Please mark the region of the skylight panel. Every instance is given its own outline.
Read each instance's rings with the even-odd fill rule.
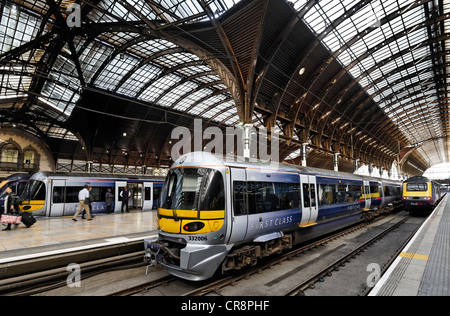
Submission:
[[[227,98],[225,94],[221,94],[219,95],[215,95],[209,98],[208,98],[195,106],[189,113],[193,115],[197,115],[203,112],[212,106],[216,104],[218,104],[222,101]]]
[[[181,101],[179,103],[174,105],[174,109],[181,111],[183,111],[187,110],[198,101],[203,98],[204,98],[214,92],[210,89],[202,89],[190,94],[186,95],[186,97]]]
[[[176,100],[198,88],[198,85],[192,82],[187,82],[175,87],[176,88],[166,90],[165,94],[158,102],[159,105],[166,107],[171,107]]]
[[[179,53],[167,54],[160,57],[155,60],[155,62],[166,67],[170,68],[178,65],[197,60],[199,60],[199,58],[195,55],[190,53],[184,52],[183,53]]]
[[[157,80],[150,85],[139,98],[146,101],[151,102],[155,101],[168,87],[172,86],[181,80],[181,77],[178,76],[173,74],[169,74]]]
[[[156,66],[152,64],[148,63],[139,68],[133,72],[130,76],[125,82],[125,83],[120,86],[117,91],[122,94],[131,96],[135,96],[142,88],[146,83],[154,79],[162,72],[162,68]]]
[[[84,50],[82,52],[79,58],[80,64],[83,72],[84,78],[86,82],[90,82],[91,79],[107,58],[109,56],[113,53],[113,49],[104,45],[100,45],[100,44],[94,41]]]
[[[95,83],[95,85],[101,88],[108,90],[114,90],[121,79],[132,69],[139,63],[138,59],[127,54],[119,54],[109,63],[101,73]]]
[[[325,18],[326,20],[326,15],[321,9],[319,3],[316,4],[316,5],[307,12],[304,18],[316,34],[318,34],[322,33],[325,29],[327,24]]]
[[[35,38],[42,20],[23,12],[18,5],[13,4],[10,6],[2,5],[3,9],[2,15],[0,19],[0,53],[7,52],[22,45],[23,44],[29,42]]]

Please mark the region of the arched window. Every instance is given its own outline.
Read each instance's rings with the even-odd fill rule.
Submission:
[[[18,159],[19,153],[18,149],[12,144],[8,144],[4,146],[1,151],[1,162],[8,163],[18,163]]]
[[[33,165],[35,160],[35,154],[33,150],[25,150],[24,153],[24,161],[25,166],[29,165]]]

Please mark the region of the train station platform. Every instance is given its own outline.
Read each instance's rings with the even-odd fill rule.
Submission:
[[[28,228],[21,224],[16,227],[13,226],[10,231],[0,231],[0,265],[12,261],[28,259],[34,257],[44,256],[54,254],[110,245],[122,242],[142,240],[150,236],[157,235],[157,231],[156,210],[148,211],[139,211],[141,210],[128,213],[96,214],[92,221],[82,220],[79,215],[77,222],[72,221],[71,217],[60,217],[56,218],[40,217],[36,217],[37,221],[32,227]],[[0,223],[0,229],[4,228]]]
[[[368,296],[450,296],[450,199],[448,193],[423,224],[411,240],[371,291]]]

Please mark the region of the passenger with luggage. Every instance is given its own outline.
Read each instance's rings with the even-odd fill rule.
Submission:
[[[3,214],[6,215],[12,215],[14,216],[18,214],[18,206],[16,197],[12,195],[12,189],[9,185],[6,189],[6,194],[4,202],[4,207]],[[3,231],[11,230],[11,226],[12,222],[9,220],[11,217],[9,216],[5,216],[1,218],[3,223],[7,223],[7,226]],[[17,218],[19,223],[14,222],[15,225],[18,225],[20,223],[20,219]],[[6,218],[8,218],[9,219],[7,221]]]

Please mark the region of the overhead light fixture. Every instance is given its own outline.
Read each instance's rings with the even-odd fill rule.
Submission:
[[[122,137],[126,137],[127,135],[127,133],[125,131],[122,135],[124,136]]]
[[[304,74],[306,70],[303,66],[299,71],[299,74],[300,76]]]

